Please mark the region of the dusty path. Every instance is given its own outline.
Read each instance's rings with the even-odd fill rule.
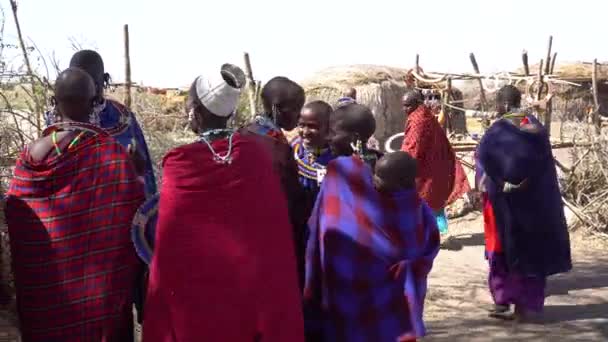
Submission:
[[[484,250],[481,218],[479,213],[473,213],[464,218],[452,220],[450,224],[450,235],[453,239],[448,244],[449,250],[442,249],[437,259],[429,280],[429,291],[426,303],[425,319],[429,334],[423,341],[604,341],[608,341],[608,243],[600,241],[582,241],[578,234],[573,234],[572,241],[574,268],[570,273],[549,278],[545,314],[542,324],[519,324],[494,320],[488,317],[486,309],[493,304],[486,285],[487,273],[487,265],[483,256]]]

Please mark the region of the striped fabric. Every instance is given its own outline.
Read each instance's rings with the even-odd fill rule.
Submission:
[[[371,169],[356,157],[340,157],[330,163],[309,223],[311,234],[307,250],[306,279],[304,297],[313,307],[320,306],[324,312],[325,341],[411,341],[426,334],[422,318],[427,283],[426,279],[439,249],[439,235],[432,210],[420,199],[414,190],[398,192],[391,195],[380,195],[373,187]]]
[[[86,125],[90,133],[82,138],[75,148],[58,156],[51,152],[51,156],[41,162],[30,161],[28,150],[23,152],[17,163],[7,196],[7,219],[16,282],[19,317],[24,341],[127,341],[132,336],[132,306],[134,282],[138,260],[131,244],[129,230],[134,213],[143,200],[144,194],[125,149],[100,128]],[[56,129],[55,125],[45,131],[45,135]]]

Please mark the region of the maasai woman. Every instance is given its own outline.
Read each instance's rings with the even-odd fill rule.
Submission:
[[[330,162],[309,225],[311,232],[307,252],[305,299],[309,305],[317,305],[322,313],[318,316],[323,323],[323,334],[326,341],[412,341],[426,333],[422,319],[423,304],[426,292],[426,279],[439,248],[439,236],[433,213],[418,196],[415,187],[415,161],[403,152],[391,154],[377,161],[377,156],[360,156],[357,148],[354,156],[344,156]],[[335,138],[331,142],[335,151],[349,152],[346,147],[352,143],[356,146],[373,134],[375,123],[370,111],[351,104],[347,109],[333,114]],[[375,178],[368,163],[373,162],[377,169]]]
[[[295,246],[299,265],[304,264],[304,229],[307,218],[306,212],[305,197],[298,179],[298,168],[294,158],[293,152],[282,130],[290,131],[296,128],[301,110],[305,101],[304,89],[296,83],[284,77],[275,77],[263,86],[261,95],[264,112],[256,117],[253,122],[241,130],[241,134],[258,136],[257,140],[262,144],[272,157],[275,172],[280,176],[282,189],[287,199],[290,220],[292,225]],[[302,285],[304,274],[300,273],[300,282]]]
[[[424,98],[418,90],[409,90],[403,97],[403,108],[407,118],[401,150],[406,152],[416,159],[418,163],[417,189],[420,195],[435,212],[439,229],[442,234],[447,233],[448,223],[445,213],[445,206],[457,199],[470,190],[467,178],[462,166],[458,161],[444,130],[429,109],[423,102]]]
[[[29,145],[18,159],[7,197],[7,220],[14,268],[19,318],[24,341],[133,341],[133,324],[132,303],[138,260],[130,240],[129,228],[136,209],[144,201],[144,192],[127,151],[102,129],[88,123],[94,105],[95,87],[93,79],[79,68],[69,68],[58,76],[55,85],[56,123],[45,130],[42,137]]]
[[[127,148],[135,166],[139,177],[144,186],[146,198],[150,198],[155,195],[157,191],[152,160],[144,136],[135,116],[128,108],[114,100],[104,97],[104,88],[109,82],[109,74],[105,73],[104,64],[102,58],[97,52],[89,50],[81,50],[73,55],[69,67],[75,67],[85,70],[94,80],[96,87],[95,107],[89,116],[89,122],[104,129],[122,145]],[[146,267],[142,262],[137,283],[141,284],[136,288],[135,302],[138,313],[138,320],[141,324],[141,315],[143,309],[145,278]],[[52,109],[47,115],[47,125],[53,124],[56,120],[55,115],[56,109]]]
[[[513,86],[506,86],[497,91],[497,111],[501,118],[490,127],[481,140],[477,153],[477,178],[479,186],[484,193],[484,220],[486,244],[486,255],[490,265],[489,286],[496,306],[490,313],[492,317],[525,319],[532,318],[542,311],[544,305],[546,278],[551,275],[569,271],[571,267],[569,237],[549,138],[545,129],[534,117],[518,113],[522,94]],[[515,305],[515,315],[510,313],[511,304]]]
[[[189,90],[188,111],[192,116],[191,126],[199,136],[198,141],[175,148],[168,152],[163,161],[163,177],[153,258],[150,267],[150,276],[142,340],[147,342],[188,341],[213,341],[240,342],[244,341],[303,342],[303,329],[301,298],[298,288],[296,266],[285,197],[281,191],[279,178],[273,171],[270,155],[258,145],[258,141],[226,127],[237,106],[241,89],[246,82],[244,72],[235,66],[226,63],[216,75],[197,77]]]
[[[153,165],[144,136],[135,116],[128,108],[114,100],[104,97],[104,87],[109,81],[109,75],[105,73],[103,60],[97,52],[89,50],[83,50],[74,54],[70,62],[70,67],[77,67],[83,69],[92,77],[95,82],[96,88],[96,103],[94,108],[89,117],[89,123],[97,125],[106,130],[125,147],[131,146],[130,151],[138,172],[145,182],[145,188],[146,198],[156,194],[156,186]],[[55,116],[55,111],[54,109],[46,114],[47,121],[47,125],[51,125],[56,121]]]

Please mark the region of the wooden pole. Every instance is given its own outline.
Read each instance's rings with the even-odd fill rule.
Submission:
[[[444,129],[448,135],[451,132],[452,128],[450,111],[451,111],[446,105],[450,105],[451,94],[452,90],[452,82],[451,78],[447,78],[447,85],[446,89],[442,103],[442,110],[444,117],[445,121],[444,125]]]
[[[28,75],[30,79],[31,90],[36,112],[35,117],[36,128],[39,136],[43,131],[42,122],[43,106],[38,99],[36,91],[36,79],[32,69],[26,45],[25,45],[18,16],[17,12],[18,8],[16,0],[10,0],[11,7],[16,28],[18,38],[22,52]]]
[[[419,54],[416,54],[415,65],[415,67],[416,73],[420,73],[420,68],[419,64],[420,58]]]
[[[550,74],[554,74],[554,70],[556,62],[557,53],[556,51],[553,55],[553,57],[551,59],[551,63]]]
[[[547,55],[545,61],[546,61],[544,74],[546,75],[550,73],[551,61],[552,44],[553,38],[551,35],[549,38],[548,44]]]
[[[551,135],[552,111],[552,101],[547,101],[545,111],[543,116],[544,122],[543,122],[548,135]],[[553,61],[551,54],[552,50],[552,46],[553,38],[551,35],[549,38],[547,52],[544,75],[547,75],[551,73]],[[549,91],[548,84],[547,86],[547,92]],[[541,86],[543,83],[541,81]]]
[[[536,100],[539,101],[542,94],[543,88],[543,67],[544,63],[543,59],[541,59],[539,65],[537,76],[537,81],[538,79],[539,84],[536,97]]]
[[[131,75],[130,50],[129,31],[128,24],[124,24],[124,41],[125,63],[125,97],[124,102],[126,107],[130,109],[132,104],[131,86],[132,82]]]
[[[486,100],[485,91],[483,86],[483,82],[481,78],[479,78],[478,81],[480,89],[480,93],[481,109],[484,113],[486,110],[486,104],[487,104]],[[475,53],[470,53],[470,59],[473,66],[473,68],[476,74],[480,74],[480,70],[474,54]]]
[[[256,93],[256,83],[253,77],[252,69],[249,54],[245,51],[244,56],[245,70],[247,78],[247,83],[249,90],[250,114],[252,118],[257,114]]]
[[[524,68],[524,72],[525,76],[529,76],[530,74],[528,59],[528,54],[526,50],[523,50],[522,55],[522,60]]]
[[[595,131],[598,136],[601,132],[601,121],[599,113],[600,109],[599,96],[598,84],[597,79],[597,59],[594,59],[593,63],[592,74],[592,82],[594,106],[594,110],[592,114],[592,121],[595,127]]]

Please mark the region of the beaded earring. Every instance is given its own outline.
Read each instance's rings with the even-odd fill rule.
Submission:
[[[357,138],[355,142],[350,144],[352,149],[353,149],[354,153],[360,156],[364,155],[363,154],[363,144],[361,140],[362,139]]]
[[[188,123],[191,124],[194,120],[194,109],[190,109],[190,111],[188,113]]]

